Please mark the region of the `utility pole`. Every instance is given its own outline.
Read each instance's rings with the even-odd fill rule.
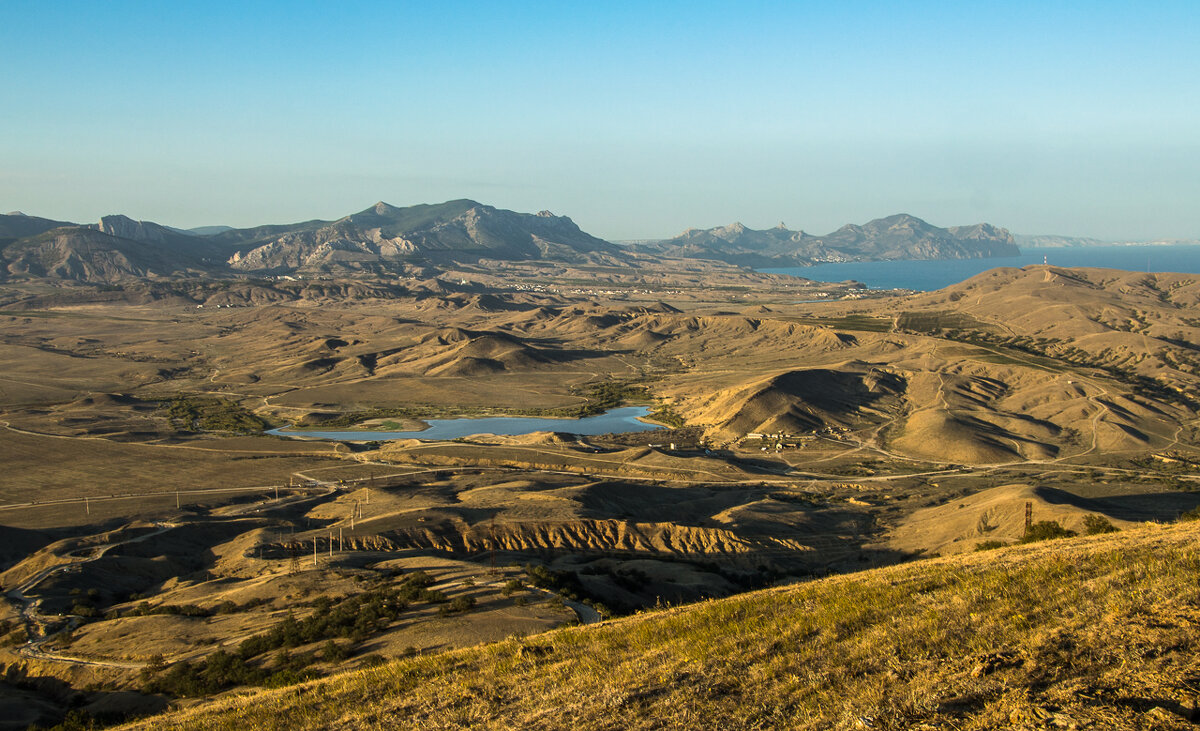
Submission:
[[[177,509],[181,508],[180,507],[180,494],[178,490],[175,491],[176,497]]]
[[[491,518],[490,525],[490,573],[495,576],[496,573],[496,544],[495,521],[495,515],[493,514]]]
[[[317,547],[318,542],[316,537],[314,535],[313,555],[314,567],[318,566],[318,559],[317,555],[318,545]]]
[[[338,540],[339,551],[344,551],[343,528],[342,526],[339,526],[339,542]]]
[[[1032,515],[1033,505],[1032,501],[1027,501],[1025,507],[1025,534],[1028,535],[1032,525]]]
[[[86,514],[90,516],[90,503],[89,498],[85,496],[85,510]]]

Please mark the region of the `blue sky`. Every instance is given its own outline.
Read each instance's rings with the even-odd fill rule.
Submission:
[[[1200,237],[1200,3],[766,2],[552,3],[4,2],[0,6],[0,208],[80,222],[116,212],[179,226],[238,225],[338,217],[381,200],[400,205],[467,197],[506,208],[571,215],[585,230],[609,238],[650,238],[737,221],[762,229],[780,222],[815,233],[903,211],[943,226],[988,221],[1017,231],[1132,239]]]

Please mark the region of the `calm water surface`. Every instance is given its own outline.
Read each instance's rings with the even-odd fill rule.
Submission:
[[[1136,271],[1200,273],[1200,245],[1164,245],[1160,246],[1109,246],[1023,250],[1020,256],[982,259],[856,262],[817,265],[810,267],[779,268],[763,269],[762,272],[787,274],[825,282],[859,281],[872,288],[887,289],[895,288],[930,291],[952,285],[990,269],[1002,267],[1019,267],[1042,263],[1045,256],[1050,265],[1068,267],[1098,267]]]
[[[273,429],[266,433],[281,436],[297,436],[344,441],[377,441],[403,439],[446,440],[477,434],[486,434],[516,436],[541,431],[553,431],[587,435],[655,430],[663,427],[637,420],[651,413],[648,407],[624,407],[610,410],[602,414],[578,419],[565,419],[526,417],[491,417],[424,420],[430,428],[420,431],[341,431],[295,430],[288,428]]]

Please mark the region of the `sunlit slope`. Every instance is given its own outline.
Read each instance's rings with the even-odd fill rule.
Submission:
[[[775,589],[425,658],[411,659],[300,686],[237,696],[137,723],[136,728],[823,728],[1004,727],[1187,728],[1199,665],[1193,650],[1200,639],[1199,524],[1141,527],[1106,536],[1063,540],[910,564]]]
[[[668,326],[681,317],[660,317],[638,346],[697,366],[671,379],[661,390],[677,400],[677,410],[722,444],[755,433],[794,435],[832,430],[850,432],[849,440],[909,458],[975,464],[1056,460],[1095,454],[1132,453],[1171,448],[1188,439],[1200,399],[1200,322],[1194,315],[1200,276],[1039,267],[996,269],[941,291],[904,297],[810,305],[805,315],[784,314],[768,308],[754,317],[707,317],[693,329]],[[790,327],[789,337],[769,336]]]
[[[1083,365],[1117,369],[1159,380],[1169,388],[1198,393],[1195,380],[1200,368],[1195,343],[1200,342],[1200,324],[1195,313],[1200,301],[1200,276],[1190,274],[1129,272],[1121,270],[1035,266],[1022,269],[995,269],[939,291],[918,296],[906,301],[899,322],[919,331],[928,330],[932,320],[906,322],[908,312],[932,313],[942,309],[995,324],[996,341],[1020,345],[1024,350]]]

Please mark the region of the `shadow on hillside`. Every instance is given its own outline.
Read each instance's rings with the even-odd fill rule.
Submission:
[[[28,703],[31,717],[37,716],[36,723],[50,725],[64,722],[68,710],[79,709],[92,721],[105,725],[116,724],[136,717],[164,712],[170,703],[165,696],[149,695],[134,691],[89,691],[75,687],[63,680],[52,676],[32,674],[25,664],[13,664],[6,667],[0,666],[0,702],[10,695],[14,701]],[[69,728],[84,728],[72,724]],[[97,728],[90,724],[86,728]]]
[[[16,527],[9,525],[3,525],[0,531],[0,571],[6,570],[57,539],[57,537],[47,532]],[[14,510],[13,515],[18,513]]]
[[[1172,492],[1130,495],[1123,495],[1093,498],[1084,498],[1056,488],[1038,487],[1035,493],[1049,504],[1062,504],[1069,505],[1085,510],[1101,513],[1113,518],[1131,521],[1174,521],[1183,513],[1200,506],[1200,494],[1180,492]]]

